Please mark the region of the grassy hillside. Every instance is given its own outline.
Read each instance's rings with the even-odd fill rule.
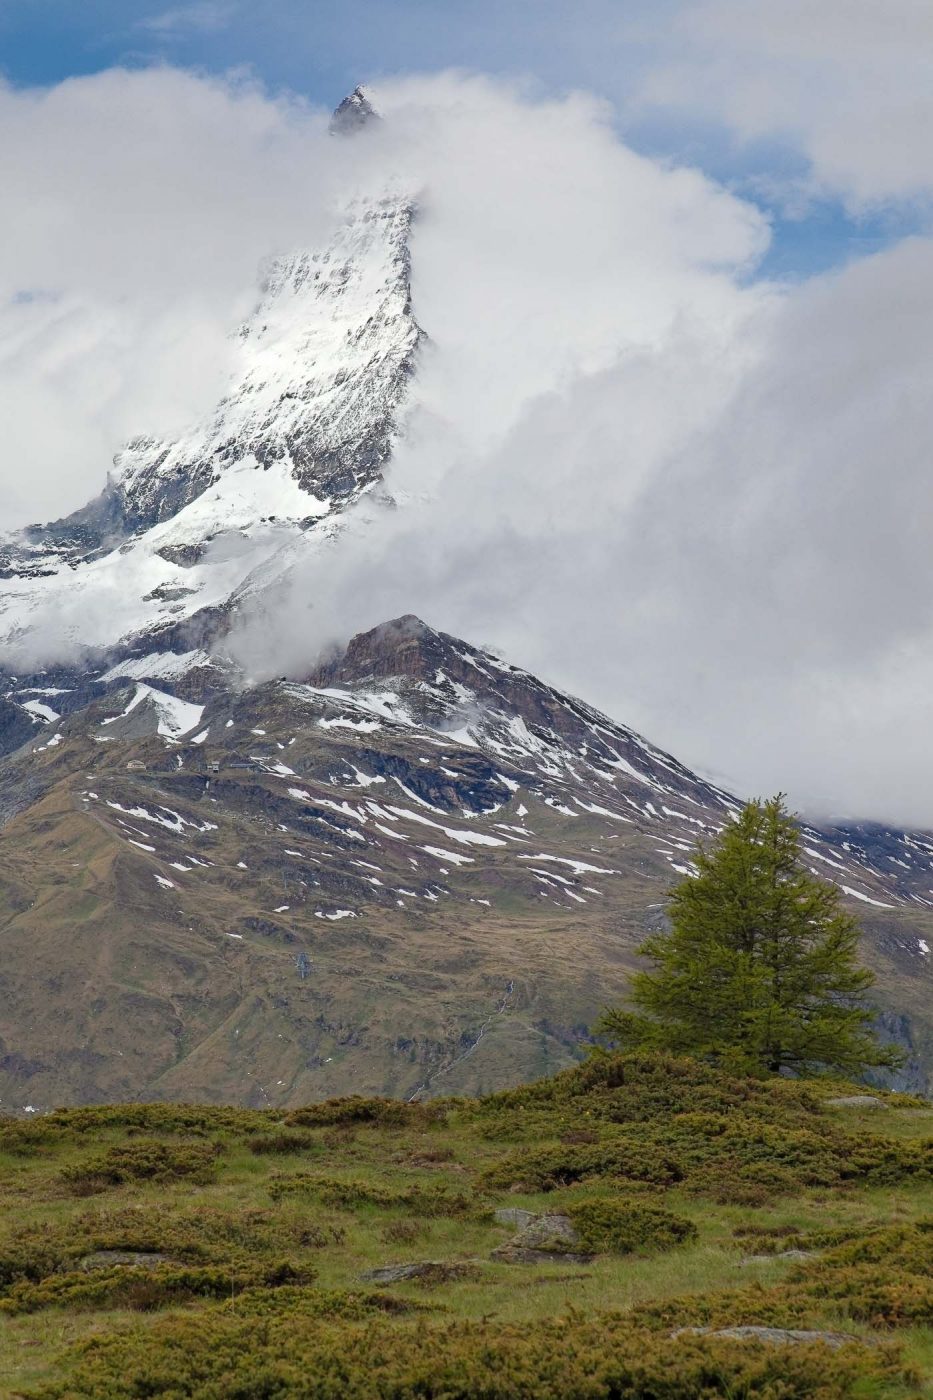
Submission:
[[[732,1079],[690,1061],[653,1056],[599,1059],[532,1085],[478,1100],[392,1101],[345,1099],[289,1111],[157,1104],[80,1108],[32,1119],[0,1120],[0,1395],[58,1400],[296,1397],[482,1397],[486,1400],[687,1400],[691,1397],[914,1397],[933,1393],[933,1107],[904,1097],[877,1095],[882,1107],[831,1105],[852,1086]],[[720,1335],[724,1329],[752,1326],[835,1334],[829,1340]]]

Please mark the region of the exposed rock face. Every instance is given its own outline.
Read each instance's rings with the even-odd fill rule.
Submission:
[[[490,731],[499,715],[505,721],[499,728],[499,753],[526,752],[538,744],[566,750],[582,768],[613,768],[618,773],[637,771],[643,785],[660,792],[689,791],[704,804],[725,812],[736,806],[735,800],[697,777],[671,757],[578,700],[552,688],[520,668],[432,628],[410,614],[352,638],[345,651],[323,662],[307,679],[315,687],[371,688],[387,680],[422,722],[442,728]]]
[[[357,86],[351,94],[342,100],[334,112],[330,124],[331,133],[338,135],[351,135],[379,120],[378,115],[371,103],[363,87]]]

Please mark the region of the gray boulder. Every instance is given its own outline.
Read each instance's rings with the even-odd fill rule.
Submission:
[[[568,1216],[555,1214],[531,1215],[513,1238],[493,1251],[493,1258],[503,1262],[522,1263],[554,1262],[584,1264],[591,1262],[593,1255],[580,1249],[580,1239]],[[515,1214],[525,1216],[529,1212],[515,1212]]]
[[[382,1286],[409,1281],[416,1281],[426,1285],[431,1285],[477,1277],[480,1271],[473,1261],[415,1261],[379,1267],[359,1275],[362,1281]]]
[[[838,1108],[850,1108],[876,1110],[886,1110],[890,1107],[887,1102],[872,1095],[864,1095],[858,1094],[830,1098],[824,1101],[827,1107]]]
[[[845,1333],[799,1329],[789,1329],[752,1325],[739,1325],[725,1328],[695,1327],[680,1328],[670,1334],[672,1338],[692,1335],[717,1337],[735,1340],[758,1341],[775,1345],[793,1345],[813,1343],[822,1343],[833,1349],[855,1342],[863,1342],[864,1339]]]

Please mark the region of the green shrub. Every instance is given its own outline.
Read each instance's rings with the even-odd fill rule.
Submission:
[[[214,1179],[218,1149],[215,1144],[193,1143],[171,1146],[156,1140],[140,1140],[112,1147],[103,1153],[84,1162],[64,1168],[59,1176],[74,1194],[87,1194],[129,1182],[148,1181],[163,1183],[182,1179],[198,1184],[206,1184]]]
[[[607,1199],[594,1199],[570,1204],[566,1210],[585,1249],[592,1252],[608,1251],[620,1254],[645,1254],[669,1249],[696,1238],[698,1230],[692,1222],[660,1207],[634,1202],[626,1202]]]
[[[320,1150],[320,1146],[313,1137],[305,1134],[283,1131],[248,1138],[246,1145],[254,1155],[285,1155]]]
[[[660,1185],[670,1185],[683,1179],[683,1170],[675,1159],[660,1148],[641,1145],[634,1141],[617,1141],[594,1144],[561,1144],[511,1153],[485,1170],[480,1179],[487,1189],[506,1189],[517,1185],[528,1191],[551,1191],[580,1181],[602,1177],[620,1178]]]
[[[733,1237],[742,1248],[758,1254],[776,1254],[792,1250],[807,1251],[821,1250],[865,1235],[864,1228],[856,1226],[838,1227],[827,1230],[807,1230],[795,1225],[773,1226],[744,1225],[733,1230]]]
[[[89,1133],[95,1134],[114,1129],[131,1133],[176,1134],[195,1136],[224,1133],[243,1134],[259,1132],[283,1120],[283,1111],[242,1109],[230,1106],[215,1106],[204,1104],[147,1103],[127,1103],[89,1106],[56,1110],[42,1119],[42,1123],[59,1130],[66,1136],[79,1138]]]
[[[580,1065],[551,1077],[485,1097],[474,1109],[483,1118],[514,1117],[516,1113],[566,1111],[613,1123],[638,1123],[667,1118],[686,1112],[740,1113],[776,1123],[796,1119],[801,1126],[822,1109],[812,1086],[798,1081],[733,1076],[700,1061],[664,1054],[613,1055],[597,1053]]]
[[[66,1265],[70,1256],[62,1241],[48,1231],[35,1231],[23,1238],[14,1238],[0,1242],[0,1293],[22,1280],[36,1282]]]
[[[413,1327],[386,1319],[355,1325],[321,1319],[309,1328],[307,1316],[264,1315],[259,1326],[255,1318],[218,1311],[209,1316],[174,1316],[141,1330],[91,1339],[76,1350],[69,1380],[33,1391],[35,1400],[126,1400],[162,1396],[176,1400],[333,1400],[350,1396],[355,1400],[588,1400],[711,1400],[727,1395],[746,1400],[845,1400],[912,1382],[891,1350],[854,1344],[833,1352],[821,1345],[778,1347],[693,1336],[673,1340],[633,1328],[624,1316],[568,1314],[532,1323],[471,1322]]]
[[[342,1125],[374,1125],[390,1128],[426,1127],[443,1119],[444,1111],[439,1105],[382,1098],[365,1098],[361,1096],[349,1096],[306,1106],[290,1112],[284,1119],[287,1126],[316,1127]]]
[[[353,1209],[360,1206],[371,1205],[386,1208],[412,1208],[425,1216],[452,1216],[470,1214],[478,1208],[475,1198],[470,1193],[450,1191],[441,1184],[421,1184],[405,1187],[395,1187],[364,1179],[344,1179],[323,1174],[308,1172],[274,1176],[267,1186],[274,1201],[291,1194],[310,1194],[327,1206],[337,1209]]]
[[[375,1316],[444,1312],[443,1307],[436,1304],[398,1297],[384,1291],[364,1293],[301,1287],[286,1284],[274,1289],[250,1287],[222,1305],[222,1311],[241,1317],[338,1320],[342,1322],[359,1322]]]
[[[927,1277],[933,1275],[933,1219],[927,1218],[913,1223],[876,1228],[840,1242],[816,1264],[807,1266],[809,1270],[868,1264],[884,1266]]]
[[[933,1229],[929,1221],[916,1225],[874,1230],[798,1265],[780,1285],[697,1294],[644,1304],[634,1309],[634,1321],[663,1330],[687,1326],[766,1325],[780,1327],[824,1327],[827,1312],[841,1325],[855,1320],[878,1328],[928,1324],[933,1315]]]
[[[763,1205],[775,1198],[813,1187],[830,1187],[854,1180],[878,1185],[933,1178],[933,1140],[917,1143],[876,1137],[857,1139],[833,1126],[816,1121],[816,1127],[781,1126],[751,1117],[692,1111],[603,1135],[597,1142],[563,1142],[542,1147],[529,1146],[509,1153],[484,1171],[481,1180],[489,1189],[505,1189],[514,1184],[531,1191],[548,1191],[582,1180],[616,1177],[662,1185],[683,1182],[688,1189],[723,1203]]]
[[[929,1323],[933,1317],[933,1219],[914,1224],[878,1229],[830,1248],[817,1259],[801,1262],[791,1275],[791,1284],[838,1309],[848,1317],[877,1326],[899,1326]]]
[[[90,1271],[82,1270],[52,1275],[37,1283],[24,1282],[13,1285],[0,1300],[0,1313],[11,1315],[33,1313],[49,1307],[63,1307],[73,1310],[93,1310],[116,1307],[148,1311],[195,1299],[227,1299],[247,1288],[273,1288],[286,1285],[307,1284],[313,1280],[314,1272],[286,1261],[247,1269],[233,1269],[219,1266],[189,1267],[160,1264],[150,1269],[124,1266]]]
[[[113,1252],[163,1255],[179,1264],[227,1266],[235,1271],[252,1267],[263,1260],[284,1257],[297,1250],[315,1250],[344,1244],[346,1234],[342,1228],[277,1211],[244,1209],[227,1211],[204,1207],[189,1211],[170,1211],[154,1206],[141,1209],[89,1212],[66,1221],[22,1228],[0,1243],[0,1295],[18,1282],[38,1282],[54,1274],[73,1271],[85,1255]]]
[[[0,1114],[0,1151],[11,1153],[18,1156],[34,1156],[42,1154],[50,1145],[54,1144],[59,1135],[54,1125],[50,1123],[48,1117],[26,1120]]]

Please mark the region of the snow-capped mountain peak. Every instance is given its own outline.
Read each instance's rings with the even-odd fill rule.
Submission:
[[[334,112],[330,124],[331,133],[341,135],[351,134],[374,121],[379,121],[379,116],[369,99],[364,87],[359,84],[347,97],[343,99]]]
[[[414,204],[404,192],[386,191],[350,202],[328,247],[280,256],[267,266],[258,307],[237,333],[236,366],[227,391],[215,409],[175,442],[139,437],[118,454],[107,486],[98,499],[68,518],[21,532],[0,545],[0,634],[17,660],[95,649],[112,650],[130,639],[228,605],[243,583],[284,547],[313,541],[317,532],[380,479],[391,452],[422,332],[411,307],[409,239]]]

